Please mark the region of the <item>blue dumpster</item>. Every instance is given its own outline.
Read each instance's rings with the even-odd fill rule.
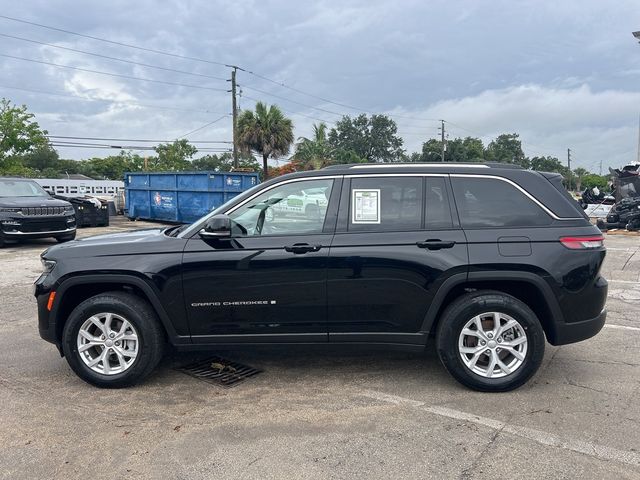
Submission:
[[[237,195],[259,183],[258,174],[236,172],[228,173],[204,171],[202,172],[145,172],[125,173],[125,213],[131,219],[144,219],[186,223],[193,222]]]

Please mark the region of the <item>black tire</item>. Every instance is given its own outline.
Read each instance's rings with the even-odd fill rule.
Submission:
[[[63,328],[62,343],[63,351],[69,365],[78,376],[87,382],[95,386],[105,388],[120,388],[137,384],[147,377],[155,368],[162,358],[166,343],[163,329],[153,309],[147,302],[132,294],[121,292],[107,292],[90,298],[79,304],[72,312]],[[100,374],[88,367],[80,357],[77,346],[77,338],[80,328],[88,318],[99,313],[114,313],[123,317],[132,325],[138,335],[138,352],[137,356],[129,368],[121,373],[110,375]]]
[[[67,242],[70,241],[75,240],[76,236],[76,232],[75,231],[71,234],[60,236],[55,237],[58,242],[61,243]]]
[[[503,392],[515,389],[527,382],[536,372],[540,366],[544,355],[545,345],[545,335],[537,316],[526,304],[512,296],[501,292],[485,290],[466,294],[458,298],[447,307],[440,319],[437,330],[437,349],[441,362],[453,377],[462,384],[472,389],[485,392]],[[511,373],[501,378],[487,378],[471,370],[463,361],[458,347],[459,337],[466,323],[476,316],[487,312],[497,312],[505,314],[516,320],[523,327],[527,340],[527,350],[521,365]]]

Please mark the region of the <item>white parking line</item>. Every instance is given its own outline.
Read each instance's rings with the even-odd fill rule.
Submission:
[[[616,329],[620,329],[634,331],[640,331],[639,327],[628,326],[613,324],[605,324],[604,327]]]
[[[591,456],[606,461],[612,460],[635,466],[640,466],[640,453],[622,450],[569,438],[563,438],[554,434],[531,428],[507,424],[502,421],[480,416],[461,411],[439,406],[429,406],[423,402],[375,391],[368,390],[361,392],[363,396],[388,403],[418,408],[429,413],[445,417],[469,422],[504,432],[534,441],[542,445],[559,448]]]

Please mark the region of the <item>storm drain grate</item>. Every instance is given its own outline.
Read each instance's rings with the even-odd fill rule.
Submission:
[[[204,381],[229,388],[235,386],[244,381],[262,372],[261,370],[216,356],[215,356],[177,368],[177,370]]]

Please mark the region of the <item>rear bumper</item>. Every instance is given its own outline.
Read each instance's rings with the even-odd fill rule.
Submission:
[[[555,330],[553,338],[549,338],[549,342],[553,345],[563,345],[578,342],[595,336],[604,326],[606,319],[606,309],[603,309],[598,316],[587,320],[569,323],[556,323]]]

